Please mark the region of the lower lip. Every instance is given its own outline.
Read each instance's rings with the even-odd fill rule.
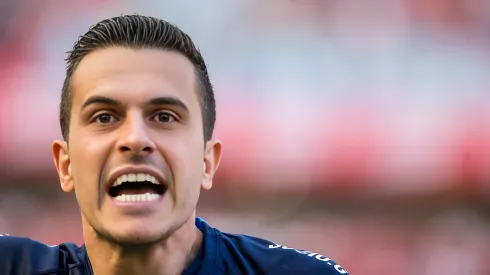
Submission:
[[[119,207],[124,208],[131,209],[135,209],[150,208],[160,203],[163,199],[165,194],[161,194],[159,198],[155,200],[149,201],[133,201],[129,202],[121,201],[116,200],[115,198],[109,195],[107,195],[114,204]]]

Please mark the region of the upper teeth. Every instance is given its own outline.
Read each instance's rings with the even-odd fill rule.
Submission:
[[[152,183],[158,185],[160,184],[158,180],[153,176],[148,174],[143,173],[140,173],[136,174],[127,174],[119,176],[116,180],[113,185],[113,187],[117,186],[123,183],[124,182],[142,182],[147,181]]]

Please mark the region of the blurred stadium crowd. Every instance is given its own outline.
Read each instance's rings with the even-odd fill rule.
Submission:
[[[203,195],[198,214],[223,230],[262,236],[291,247],[306,248],[333,258],[352,274],[445,275],[490,274],[490,221],[489,217],[490,181],[490,2],[485,0],[288,0],[133,1],[101,0],[3,0],[0,6],[0,232],[28,236],[50,243],[69,241],[81,242],[81,229],[74,196],[61,194],[50,154],[51,141],[60,137],[57,108],[64,74],[64,56],[76,39],[98,20],[124,13],[139,13],[160,17],[175,23],[193,38],[207,61],[218,101],[217,137],[224,141],[224,157],[212,192]]]

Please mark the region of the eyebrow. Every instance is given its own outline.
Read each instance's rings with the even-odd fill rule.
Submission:
[[[180,99],[173,97],[157,97],[149,100],[147,104],[150,105],[160,105],[175,106],[179,107],[183,109],[187,112],[189,111],[188,107]],[[87,99],[83,104],[81,108],[81,112],[82,111],[91,105],[97,104],[101,104],[115,106],[119,106],[124,105],[120,101],[110,98],[102,96],[92,96]]]
[[[151,105],[161,105],[174,106],[179,107],[187,112],[189,111],[188,107],[186,106],[184,102],[183,103],[180,99],[173,97],[159,97],[151,99],[148,103]]]
[[[115,106],[121,106],[122,104],[120,101],[112,99],[107,97],[101,96],[91,96],[93,97],[89,97],[83,104],[81,108],[81,112],[82,111],[91,105],[97,104],[101,104]]]

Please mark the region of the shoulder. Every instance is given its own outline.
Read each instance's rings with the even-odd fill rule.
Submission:
[[[347,274],[349,273],[333,260],[324,255],[310,251],[293,248],[277,244],[267,240],[252,236],[237,234],[222,233],[218,231],[218,236],[221,241],[221,250],[226,265],[230,266],[230,262],[239,262],[238,265],[244,266],[248,266],[254,274],[318,274],[334,275]],[[238,274],[247,274],[248,271],[244,272],[241,270],[233,270]]]
[[[70,243],[54,246],[50,246],[28,238],[5,235],[0,235],[0,274],[42,274],[48,272],[57,272],[63,269],[66,261],[66,257],[67,253],[74,252],[79,248],[75,245]]]

